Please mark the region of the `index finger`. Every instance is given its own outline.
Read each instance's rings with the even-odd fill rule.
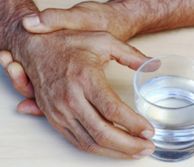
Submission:
[[[79,94],[79,96],[77,96],[77,91],[73,90],[71,90],[71,97],[74,102],[74,104],[73,105],[69,104],[69,107],[74,111],[74,115],[88,132],[96,142],[98,144],[103,147],[108,148],[121,152],[126,153],[126,154],[131,156],[132,157],[137,155],[144,156],[148,155],[152,153],[154,149],[154,145],[150,141],[146,140],[136,137],[134,137],[128,134],[124,131],[120,129],[115,127],[111,124],[105,121],[98,113],[90,104],[85,98],[84,95]]]
[[[24,28],[31,32],[36,33],[47,33],[63,29],[82,30],[96,30],[101,28],[96,28],[94,25],[93,20],[90,16],[90,13],[87,11],[80,10],[80,7],[75,7],[67,10],[63,9],[47,9],[43,11],[38,14],[34,14],[27,16],[23,18],[23,24]]]
[[[84,88],[85,95],[88,100],[92,103],[105,118],[110,121],[118,124],[126,128],[129,132],[131,134],[135,136],[139,136],[148,139],[152,138],[154,134],[154,129],[152,126],[146,119],[135,112],[130,108],[123,102],[121,100],[118,96],[112,89],[105,80],[105,77],[103,73],[103,72],[99,73],[99,71],[92,75],[90,81],[91,82],[87,84],[88,86]]]

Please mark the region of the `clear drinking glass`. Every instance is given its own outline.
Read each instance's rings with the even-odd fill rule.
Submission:
[[[135,100],[136,104],[137,112],[142,115],[154,126],[155,130],[155,136],[153,137],[153,141],[156,147],[156,149],[152,156],[160,160],[172,162],[175,161],[179,161],[191,157],[194,152],[194,57],[178,56],[164,56],[162,57],[154,58],[148,61],[141,66],[135,74],[134,78]]]

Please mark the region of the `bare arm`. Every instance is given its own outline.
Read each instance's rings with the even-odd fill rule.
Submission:
[[[22,64],[33,85],[35,98],[38,106],[55,129],[56,128],[68,140],[78,148],[85,151],[108,156],[120,158],[139,158],[143,156],[151,154],[154,150],[154,145],[149,139],[153,136],[154,132],[153,127],[142,117],[134,112],[118,97],[107,83],[103,69],[104,64],[112,59],[116,60],[119,63],[136,70],[141,64],[148,60],[142,53],[130,46],[118,40],[106,32],[83,32],[67,30],[44,34],[31,34],[25,31],[22,26],[22,17],[33,12],[38,12],[31,0],[0,0],[0,49],[7,49],[12,52],[14,60]],[[126,128],[114,127],[114,122]]]
[[[137,34],[142,33],[157,32],[155,31],[168,30],[183,27],[190,27],[194,26],[194,0],[125,0],[121,1],[114,1],[108,2],[115,8],[121,9],[123,8],[127,9],[126,12],[126,17],[130,18],[130,16],[137,16],[136,20],[136,24],[138,28]]]
[[[18,54],[23,51],[26,43],[32,36],[31,34],[25,31],[22,25],[22,18],[27,15],[38,12],[37,8],[36,7],[32,1],[28,0],[0,0],[0,49],[6,49],[11,51],[16,54],[13,55],[13,56],[15,60],[22,61],[22,58],[24,58],[28,55],[22,54],[23,55]]]
[[[106,3],[88,2],[81,3],[77,5],[70,9],[65,10],[61,9],[48,9],[35,16],[24,19],[24,25],[29,31],[39,33],[49,32],[65,28],[70,29],[78,30],[97,31],[107,31],[123,41],[127,40],[131,37],[141,33],[146,33],[183,27],[189,27],[194,25],[194,0],[113,0]]]

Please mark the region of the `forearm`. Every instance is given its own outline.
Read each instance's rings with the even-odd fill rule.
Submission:
[[[26,15],[37,12],[38,11],[33,2],[34,1],[28,0],[0,0],[0,49],[6,49],[12,51],[14,59],[18,60],[25,56],[26,55],[19,55],[20,52],[17,51],[21,49],[20,47],[24,47],[24,43],[26,43],[26,42],[31,35],[24,30],[22,24],[22,18]]]
[[[122,9],[122,7],[126,14],[126,18],[131,19],[133,19],[137,28],[135,33],[134,34],[153,32],[164,30],[166,30],[183,27],[187,27],[194,26],[194,0],[122,0],[124,1],[118,0],[114,0],[116,1],[111,1],[109,2],[113,7]],[[131,28],[130,26],[129,29]]]

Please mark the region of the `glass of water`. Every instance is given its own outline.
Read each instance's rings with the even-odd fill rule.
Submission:
[[[145,63],[139,68],[134,77],[135,100],[136,104],[137,112],[142,115],[154,126],[155,130],[155,136],[153,137],[153,141],[156,147],[156,149],[152,156],[160,160],[172,162],[175,161],[179,161],[191,157],[194,152],[194,57],[178,56],[164,56],[151,59]]]

